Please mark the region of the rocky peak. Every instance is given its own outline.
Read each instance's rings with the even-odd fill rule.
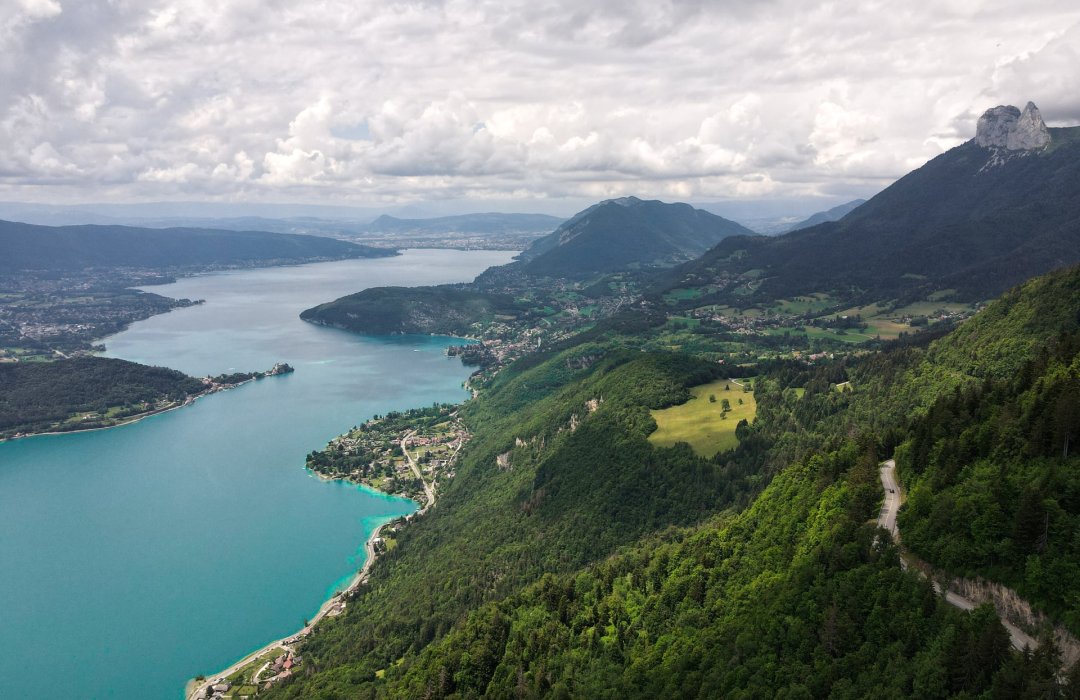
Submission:
[[[1034,103],[1029,101],[1024,110],[1017,121],[1015,126],[1008,136],[1006,147],[1010,150],[1032,150],[1045,147],[1050,141],[1050,135],[1040,112]]]
[[[977,123],[976,142],[981,147],[998,147],[1003,148],[1007,147],[1008,134],[1014,128],[1021,114],[1020,110],[1013,106],[997,106],[986,111],[979,119]]]
[[[978,145],[987,148],[1001,148],[1013,151],[1025,151],[1038,149],[1047,145],[1050,140],[1049,132],[1037,107],[1032,102],[1028,102],[1023,112],[1013,106],[997,106],[986,111],[978,120],[975,140]]]

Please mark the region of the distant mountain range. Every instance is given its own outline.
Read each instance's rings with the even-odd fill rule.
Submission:
[[[51,227],[4,221],[0,221],[0,273],[27,270],[55,271],[121,267],[170,268],[259,265],[368,257],[381,257],[396,254],[392,251],[321,237],[263,232],[181,228],[163,229],[92,225]]]
[[[388,215],[382,215],[370,223],[357,228],[357,233],[388,233],[429,234],[464,233],[473,234],[499,234],[513,232],[521,232],[541,234],[549,232],[563,222],[562,218],[540,214],[479,213],[431,218],[399,218]]]
[[[541,214],[478,213],[430,218],[400,218],[384,214],[371,222],[350,228],[348,238],[374,245],[399,247],[485,248],[489,249],[520,250],[528,247],[532,242],[551,231],[563,222],[562,218]]]
[[[793,225],[788,228],[788,232],[795,231],[814,226],[823,223],[839,220],[858,207],[868,201],[864,199],[857,199],[824,211],[818,212],[812,215],[804,220]]]
[[[577,276],[671,264],[692,259],[727,237],[737,235],[755,235],[752,231],[735,222],[683,203],[669,204],[654,200],[647,201],[632,197],[602,201],[584,210],[565,222],[549,235],[538,240],[520,256],[522,270],[530,274],[552,276]]]
[[[1031,277],[1080,260],[1080,127],[1047,129],[1036,109],[1033,113],[1046,137],[1041,146],[1012,148],[1000,143],[974,139],[941,155],[901,179],[836,222],[824,223],[778,237],[738,237],[726,239],[703,256],[670,274],[660,288],[713,286],[720,296],[737,292],[744,303],[758,299],[774,299],[820,291],[870,299],[924,296],[936,290],[954,290],[957,299],[988,299]],[[979,130],[1002,130],[984,115]],[[1038,136],[1028,136],[1020,143],[1040,143]],[[1016,122],[1012,110],[1001,113]]]
[[[481,213],[423,218],[401,218],[386,214],[377,217],[363,209],[310,207],[316,214],[326,210],[326,215],[274,216],[290,208],[267,205],[265,215],[248,214],[236,216],[221,215],[221,208],[209,207],[206,214],[179,213],[181,209],[163,204],[155,205],[81,208],[77,207],[21,204],[0,202],[0,219],[52,226],[88,224],[130,226],[142,228],[192,228],[237,231],[260,231],[330,237],[386,248],[418,247],[481,248],[521,250],[538,238],[549,233],[563,222],[563,218],[543,214]]]

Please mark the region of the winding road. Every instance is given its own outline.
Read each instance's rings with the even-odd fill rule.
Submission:
[[[896,480],[895,469],[895,460],[891,459],[882,463],[879,470],[880,478],[884,491],[884,501],[877,520],[879,526],[889,531],[895,544],[900,545],[900,535],[897,523],[897,513],[903,502],[903,494]],[[1021,651],[1025,648],[1036,649],[1039,645],[1038,641],[1007,620],[999,614],[999,619],[1009,634],[1013,647]],[[977,603],[950,590],[944,590],[944,598],[946,602],[962,610],[970,611],[977,607]],[[905,557],[906,552],[901,548],[901,568],[905,570],[909,567]],[[942,586],[935,580],[932,584],[937,593],[942,594]]]

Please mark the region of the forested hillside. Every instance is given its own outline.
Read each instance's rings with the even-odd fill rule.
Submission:
[[[926,582],[901,573],[897,552],[864,523],[875,509],[878,490],[874,457],[847,450],[786,469],[748,510],[733,519],[718,518],[694,529],[665,533],[574,575],[545,576],[519,594],[481,608],[415,661],[387,669],[377,693],[389,697],[787,697],[878,697],[1017,696],[1054,688],[1055,660],[1044,654],[1026,658],[1009,654],[1009,640],[990,608],[963,615],[942,602]],[[838,469],[844,478],[832,481]]]
[[[456,335],[466,335],[473,331],[472,324],[490,322],[498,316],[515,317],[527,310],[507,295],[491,294],[446,285],[435,287],[380,287],[372,288],[305,310],[300,316],[304,320],[370,334],[393,334],[404,333]]]
[[[97,357],[82,357],[46,363],[0,363],[0,438],[46,430],[100,427],[107,412],[112,420],[144,412],[160,404],[177,402],[207,390],[203,382],[171,369],[147,366],[123,360]],[[66,420],[91,413],[91,420],[77,420],[75,425],[63,426]]]
[[[629,269],[637,269],[683,261],[696,257],[726,237],[736,235],[754,235],[752,231],[734,222],[683,203],[669,204],[657,201],[643,201],[633,196],[599,203],[577,214],[522,253],[518,266],[527,274],[556,277],[571,277]]]
[[[657,290],[684,288],[719,289],[718,298],[730,301],[733,293],[745,303],[827,291],[853,300],[870,301],[900,298],[921,299],[936,291],[951,290],[958,299],[971,300],[993,298],[1016,284],[1060,266],[1080,262],[1080,128],[1051,129],[1052,144],[1045,150],[1006,154],[970,141],[943,154],[902,178],[840,220],[777,237],[727,238],[705,255],[670,274]]]
[[[977,379],[941,396],[912,426],[910,438],[897,451],[897,464],[912,493],[899,521],[907,546],[925,559],[960,576],[981,576],[1009,586],[1075,632],[1080,632],[1080,543],[1074,535],[1080,530],[1080,297],[1080,274],[1075,269],[1032,282],[1007,297],[935,348],[937,357],[968,360]]]
[[[640,335],[622,335],[614,323],[500,372],[479,398],[461,409],[476,437],[466,446],[457,476],[442,490],[438,507],[403,531],[396,547],[376,563],[372,584],[361,588],[344,616],[319,626],[303,648],[313,671],[271,692],[284,697],[638,697],[685,696],[880,697],[1045,697],[1080,687],[1080,678],[1063,687],[1055,679],[1059,662],[1051,645],[1032,655],[1015,654],[992,608],[965,614],[946,606],[915,573],[902,573],[895,548],[870,523],[882,498],[876,465],[899,443],[898,460],[909,465],[922,452],[946,457],[948,479],[967,473],[960,466],[1005,441],[1017,462],[996,488],[1031,512],[1015,518],[1003,509],[1001,521],[1020,523],[1014,553],[1039,544],[1032,522],[1050,512],[1049,539],[1039,564],[1056,575],[1072,575],[1059,563],[1077,561],[1069,538],[1079,511],[1065,463],[1052,461],[1070,428],[1036,430],[1049,411],[1071,416],[1066,397],[1077,348],[1059,331],[1077,328],[1080,296],[1063,293],[1080,283],[1080,269],[1049,276],[1011,293],[955,332],[929,344],[902,342],[889,351],[811,367],[795,362],[762,364],[754,381],[759,417],[740,431],[740,447],[705,461],[685,447],[655,448],[644,438],[654,427],[647,410],[686,400],[687,388],[732,371],[682,355],[629,352]],[[1006,370],[1014,361],[1040,394],[1020,402],[1039,411],[1002,408],[1003,394],[987,394],[969,409],[1017,415],[1016,428],[999,439],[990,427],[964,433],[961,414],[925,437],[945,406],[1013,379]],[[925,527],[918,479],[946,478],[906,467],[915,482],[910,510],[900,526],[932,560],[935,539],[951,536]],[[947,502],[929,504],[930,524],[946,533],[973,509],[946,493]],[[1065,586],[1062,606],[1044,596],[1047,612],[1067,616],[1075,598]],[[969,548],[964,555],[986,565],[983,551]],[[999,495],[972,482],[984,502]],[[1030,445],[1009,435],[1030,433]]]

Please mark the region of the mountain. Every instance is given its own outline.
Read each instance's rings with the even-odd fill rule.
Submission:
[[[786,230],[789,232],[799,230],[827,222],[836,221],[842,218],[852,211],[866,202],[864,199],[856,199],[829,209],[824,211],[818,212],[798,223],[792,225]]]
[[[121,226],[102,226],[96,225],[49,227],[0,220],[0,248],[5,252],[0,259],[0,273],[26,270],[51,271],[125,267],[160,268],[261,265],[394,255],[394,252],[321,237],[261,232],[179,228],[171,229],[149,229]]]
[[[669,274],[659,289],[708,287],[720,299],[737,292],[743,303],[828,291],[848,299],[924,298],[935,290],[951,290],[959,300],[988,299],[1029,278],[1052,269],[1080,261],[1080,127],[1047,129],[1033,104],[1022,115],[1014,107],[989,110],[980,120],[978,137],[939,156],[904,177],[838,221],[825,223],[775,238],[729,237],[700,258]]]
[[[521,269],[528,274],[570,277],[671,264],[694,258],[728,236],[756,234],[739,224],[683,203],[669,204],[654,200],[646,201],[631,196],[601,202],[586,209],[565,222],[549,235],[538,240],[520,255]]]
[[[523,324],[538,317],[558,315],[546,294],[536,295],[535,277],[551,277],[569,280],[588,278],[606,273],[645,269],[691,258],[728,234],[756,235],[735,223],[685,204],[668,204],[631,198],[600,202],[569,219],[549,235],[534,242],[515,262],[487,269],[470,284],[412,288],[371,288],[305,311],[300,317],[309,321],[371,334],[404,333],[471,335],[475,325],[496,319]],[[581,294],[604,294],[601,282],[581,290]]]
[[[373,233],[443,234],[448,233],[493,234],[517,232],[547,233],[565,221],[558,217],[540,214],[477,213],[461,215],[419,219],[413,218],[399,218],[388,215],[382,215],[370,223],[358,228],[358,234]]]

